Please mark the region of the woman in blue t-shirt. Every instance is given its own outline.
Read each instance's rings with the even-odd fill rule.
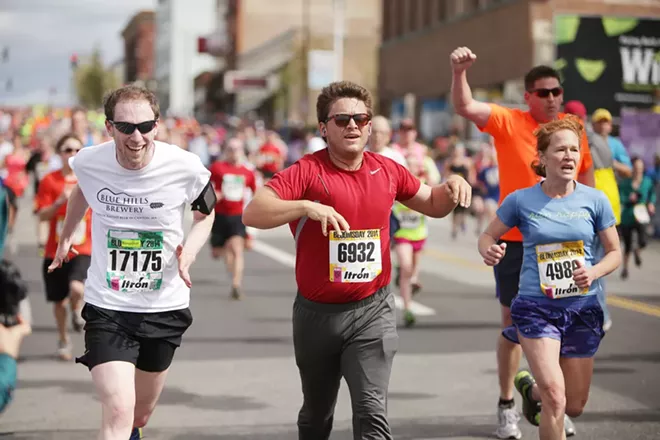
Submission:
[[[576,182],[574,178],[580,158],[580,140],[584,130],[578,120],[566,118],[545,124],[536,131],[539,160],[531,165],[538,175],[546,178],[538,184],[515,192],[506,197],[493,220],[479,239],[479,250],[486,264],[492,266],[498,264],[506,251],[506,244],[499,244],[498,239],[511,228],[518,227],[523,235],[523,260],[518,295],[511,304],[512,327],[504,331],[504,336],[515,342],[520,342],[533,374],[523,370],[516,376],[515,383],[523,398],[523,413],[530,423],[540,426],[541,438],[561,440],[564,434],[564,416],[576,417],[581,414],[588,398],[593,368],[593,358],[603,336],[603,313],[597,298],[601,285],[600,279],[615,270],[621,264],[621,252],[612,208],[604,193]],[[600,242],[606,255],[598,261],[595,257]]]

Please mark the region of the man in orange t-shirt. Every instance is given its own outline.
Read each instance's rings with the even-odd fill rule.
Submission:
[[[43,274],[47,301],[55,304],[53,309],[59,336],[57,354],[62,360],[71,361],[73,348],[67,332],[67,306],[70,306],[72,313],[72,324],[75,331],[81,332],[85,322],[82,317],[84,283],[91,260],[91,213],[89,209],[73,236],[74,248],[77,253],[57,271],[48,272],[48,268],[54,259],[65,217],[68,198],[76,185],[77,180],[67,161],[83,147],[82,142],[74,135],[66,135],[57,142],[56,150],[61,157],[63,166],[60,170],[47,174],[40,183],[35,202],[40,220],[49,222],[49,232],[44,251]]]
[[[529,110],[513,109],[474,100],[467,80],[466,71],[477,59],[468,47],[459,47],[450,56],[453,74],[452,81],[452,101],[456,112],[476,124],[481,131],[488,133],[493,137],[498,159],[500,182],[500,202],[512,192],[535,185],[540,179],[532,169],[530,164],[538,159],[534,132],[541,124],[566,117],[560,111],[563,100],[563,90],[558,72],[549,66],[537,66],[530,70],[524,78],[525,90],[524,97]],[[514,381],[522,354],[520,346],[509,341],[500,335],[497,348],[497,355],[500,391],[498,410],[499,426],[495,434],[500,438],[518,438],[522,435],[517,425],[518,415],[513,401]],[[507,245],[505,256],[495,268],[497,293],[501,306],[501,321],[502,329],[512,325],[510,310],[511,302],[517,294],[523,255],[522,236],[518,228],[513,228],[501,238]],[[577,179],[584,184],[594,187],[594,175],[592,159],[585,134],[581,141],[581,156]],[[567,436],[576,434],[572,422],[568,419],[565,428]]]

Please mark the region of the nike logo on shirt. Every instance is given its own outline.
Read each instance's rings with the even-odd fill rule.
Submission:
[[[370,172],[371,175],[373,175],[377,173],[379,171],[380,171],[381,168],[378,168],[378,169],[371,171]]]

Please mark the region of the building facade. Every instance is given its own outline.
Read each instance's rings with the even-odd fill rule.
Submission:
[[[204,71],[216,69],[217,61],[213,56],[198,53],[198,38],[212,32],[216,26],[216,0],[197,0],[193,2],[184,0],[158,0],[155,16],[156,29],[155,62],[154,77],[156,81],[156,90],[163,113],[185,116],[193,115],[195,105],[194,84],[195,77]]]
[[[557,49],[555,27],[558,17],[564,15],[628,17],[660,17],[660,2],[650,0],[383,0],[382,44],[380,49],[379,76],[378,87],[382,113],[391,115],[396,120],[404,116],[415,117],[428,128],[428,137],[439,135],[434,131],[450,129],[451,121],[446,115],[451,114],[448,96],[451,84],[450,54],[457,46],[468,46],[477,56],[477,61],[469,71],[469,80],[477,98],[502,102],[511,105],[523,104],[524,89],[522,82],[523,75],[534,65],[555,63]]]
[[[278,80],[270,83],[278,85],[275,89],[255,90],[242,90],[228,95],[221,90],[209,90],[210,96],[220,96],[233,103],[232,110],[238,114],[254,113],[278,125],[289,122],[299,124],[315,124],[315,102],[320,89],[335,78],[333,57],[335,25],[335,0],[218,0],[218,9],[222,11],[218,28],[227,34],[227,53],[222,57],[225,71],[236,70],[266,76],[274,75]],[[343,50],[341,78],[360,83],[375,93],[378,82],[378,52],[381,30],[381,0],[361,0],[358,8],[344,0],[343,17]],[[222,85],[224,81],[214,81],[213,84]]]
[[[154,69],[154,55],[155,19],[153,11],[142,11],[133,16],[122,32],[122,37],[124,41],[124,76],[120,79],[125,83],[130,83],[138,81],[146,83],[153,79]]]

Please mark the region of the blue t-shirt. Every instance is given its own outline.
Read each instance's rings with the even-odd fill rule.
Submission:
[[[3,353],[0,353],[0,413],[4,412],[7,406],[12,400],[14,390],[16,386],[17,378],[17,371],[16,360],[7,354]]]
[[[541,285],[538,259],[543,257],[537,256],[537,246],[564,243],[583,242],[585,267],[590,267],[598,262],[597,255],[599,243],[598,232],[615,225],[615,219],[610,203],[603,192],[576,182],[576,187],[573,193],[563,198],[552,199],[543,192],[540,183],[528,188],[515,191],[506,197],[497,211],[498,218],[509,227],[518,227],[523,236],[523,259],[519,287],[519,295],[538,297],[545,297]],[[556,269],[560,279],[565,274],[572,276],[569,263],[569,272],[564,272],[558,262],[559,266],[545,267],[548,272],[544,276],[554,277]],[[587,295],[597,294],[601,289],[600,279],[591,284]]]
[[[607,136],[608,144],[611,150],[613,159],[627,166],[632,167],[632,163],[629,155],[625,147],[620,139],[612,136]]]
[[[483,183],[486,190],[486,193],[482,195],[484,198],[499,201],[500,194],[499,177],[499,172],[497,166],[490,166],[483,169],[479,171],[477,178],[479,181]]]

